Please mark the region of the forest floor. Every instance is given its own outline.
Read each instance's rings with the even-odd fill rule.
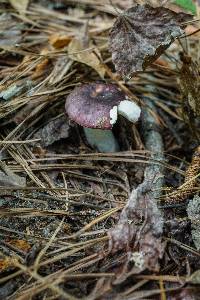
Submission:
[[[174,42],[168,50],[144,71],[125,81],[116,73],[109,50],[108,41],[109,32],[118,14],[132,6],[134,1],[105,0],[15,1],[0,1],[0,192],[0,300],[45,299],[112,299],[116,300],[157,299],[165,300],[200,299],[200,198],[198,194],[200,187],[198,178],[200,170],[200,122],[191,103],[187,89],[200,87],[198,58],[200,58],[198,22],[189,23],[185,30],[187,37]],[[120,146],[120,151],[113,153],[99,153],[88,145],[81,127],[68,118],[64,108],[67,95],[77,86],[89,82],[99,82],[114,83],[143,108],[140,120],[134,125],[121,116],[113,130]],[[193,58],[189,62],[181,58],[180,52],[185,52],[185,58]],[[177,6],[169,4],[171,9],[182,11]]]

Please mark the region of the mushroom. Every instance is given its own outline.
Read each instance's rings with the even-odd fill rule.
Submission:
[[[84,84],[75,88],[67,97],[65,107],[67,113],[71,119],[83,127],[86,138],[88,142],[92,147],[97,148],[101,152],[115,152],[119,150],[119,146],[117,141],[113,134],[112,129],[117,120],[118,114],[120,114],[130,121],[134,123],[139,119],[141,111],[140,107],[132,101],[128,100],[125,95],[115,84],[91,83],[88,84]]]

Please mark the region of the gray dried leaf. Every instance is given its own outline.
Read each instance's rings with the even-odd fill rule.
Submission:
[[[21,42],[22,36],[21,29],[23,29],[23,25],[19,25],[10,15],[11,14],[3,13],[0,17],[0,46],[3,48],[12,46]]]
[[[67,138],[69,135],[69,125],[66,116],[62,116],[62,117],[52,120],[46,125],[44,127],[37,131],[38,132],[34,135],[34,139],[40,138],[42,146],[48,146],[61,139]]]
[[[118,73],[123,77],[130,78],[135,73],[142,71],[163,53],[177,37],[181,36],[184,32],[182,29],[181,23],[190,19],[193,16],[183,13],[177,13],[164,7],[152,7],[147,4],[143,5],[137,5],[127,10],[117,18],[110,33],[109,47],[112,54],[112,59]]]
[[[191,220],[192,236],[193,241],[197,249],[200,250],[200,197],[197,195],[195,195],[191,201],[190,199],[187,209],[188,218]]]
[[[15,174],[15,173],[12,172],[4,162],[0,161],[0,167],[3,171],[3,173],[0,169],[0,186],[3,187],[7,187],[5,186],[11,187],[9,186],[16,187],[25,187],[26,185],[26,180],[25,178]]]
[[[120,219],[118,223],[114,228],[110,230],[109,235],[110,239],[109,243],[110,251],[114,253],[119,250],[126,249],[127,252],[132,253],[130,260],[134,261],[136,267],[141,271],[147,268],[150,270],[158,271],[159,267],[158,260],[162,257],[164,249],[164,245],[162,242],[163,220],[160,210],[158,209],[156,200],[152,197],[152,193],[151,189],[154,184],[155,178],[146,178],[146,180],[135,189],[131,194],[129,199],[120,216]]]
[[[195,115],[196,116],[200,116],[200,85],[199,68],[198,64],[195,63],[192,58],[184,53],[181,53],[182,66],[180,72],[180,76],[179,81],[180,89],[182,94],[182,98],[185,106],[191,108],[191,109]],[[187,114],[186,118],[190,117]]]

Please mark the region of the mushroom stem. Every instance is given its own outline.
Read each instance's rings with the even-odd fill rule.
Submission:
[[[86,138],[91,147],[96,148],[98,151],[103,152],[115,152],[119,151],[119,145],[112,131],[113,130],[103,130],[99,129],[87,128],[83,127]]]
[[[135,103],[131,101],[127,100],[122,100],[118,106],[118,113],[130,121],[134,123],[136,123],[140,117],[141,111],[140,107]]]

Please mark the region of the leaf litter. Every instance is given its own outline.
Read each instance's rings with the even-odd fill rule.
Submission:
[[[13,1],[13,7],[3,1],[0,3],[2,30],[0,65],[0,128],[1,146],[0,201],[1,211],[0,231],[1,237],[0,258],[1,262],[0,279],[0,295],[5,299],[26,299],[32,295],[36,299],[179,299],[185,297],[195,298],[198,291],[199,253],[197,249],[195,230],[198,230],[198,210],[193,206],[187,206],[189,195],[199,194],[199,161],[196,156],[195,172],[189,179],[187,170],[194,170],[192,155],[198,144],[196,137],[199,133],[198,103],[197,88],[199,84],[199,70],[197,33],[174,42],[170,48],[164,52],[175,39],[183,35],[184,22],[192,17],[176,9],[176,13],[170,2],[157,3],[137,5],[131,1],[88,1]],[[83,83],[103,81],[117,84],[133,101],[137,101],[142,107],[142,116],[140,122],[134,126],[121,118],[113,130],[120,144],[120,153],[97,153],[87,145],[82,129],[64,116],[64,105],[66,97],[75,87]],[[119,47],[119,36],[124,29],[124,23],[132,26],[129,36],[132,43],[136,30],[133,15],[140,19],[142,31],[137,40],[143,45],[144,33],[148,35],[149,48],[131,44],[123,49]],[[135,77],[125,82],[115,73],[110,50],[121,51],[119,73],[126,78],[133,73]],[[187,189],[187,197],[182,202],[178,197],[169,203],[166,195],[184,185]],[[122,59],[128,50],[135,50],[130,60]],[[166,18],[152,20],[149,10],[159,17],[166,13]],[[198,22],[192,24],[192,32],[198,31]],[[115,41],[108,44],[110,30]],[[192,127],[183,122],[183,113],[190,125],[193,120]],[[191,57],[186,61],[178,54],[184,50],[184,58]],[[151,19],[146,27],[146,15]],[[127,34],[120,41],[126,43]],[[195,74],[195,80],[186,80]],[[157,25],[154,32],[152,23]],[[185,40],[188,48],[183,48]]]
[[[187,21],[193,17],[184,13],[177,13],[164,7],[158,7],[154,8],[147,4],[143,5],[137,5],[129,9],[122,14],[120,14],[114,24],[110,33],[110,50],[112,54],[112,59],[115,65],[117,72],[119,72],[121,76],[129,78],[134,74],[142,71],[159,57],[171,44],[175,39],[181,36],[184,32],[180,27],[186,27],[180,24]]]

